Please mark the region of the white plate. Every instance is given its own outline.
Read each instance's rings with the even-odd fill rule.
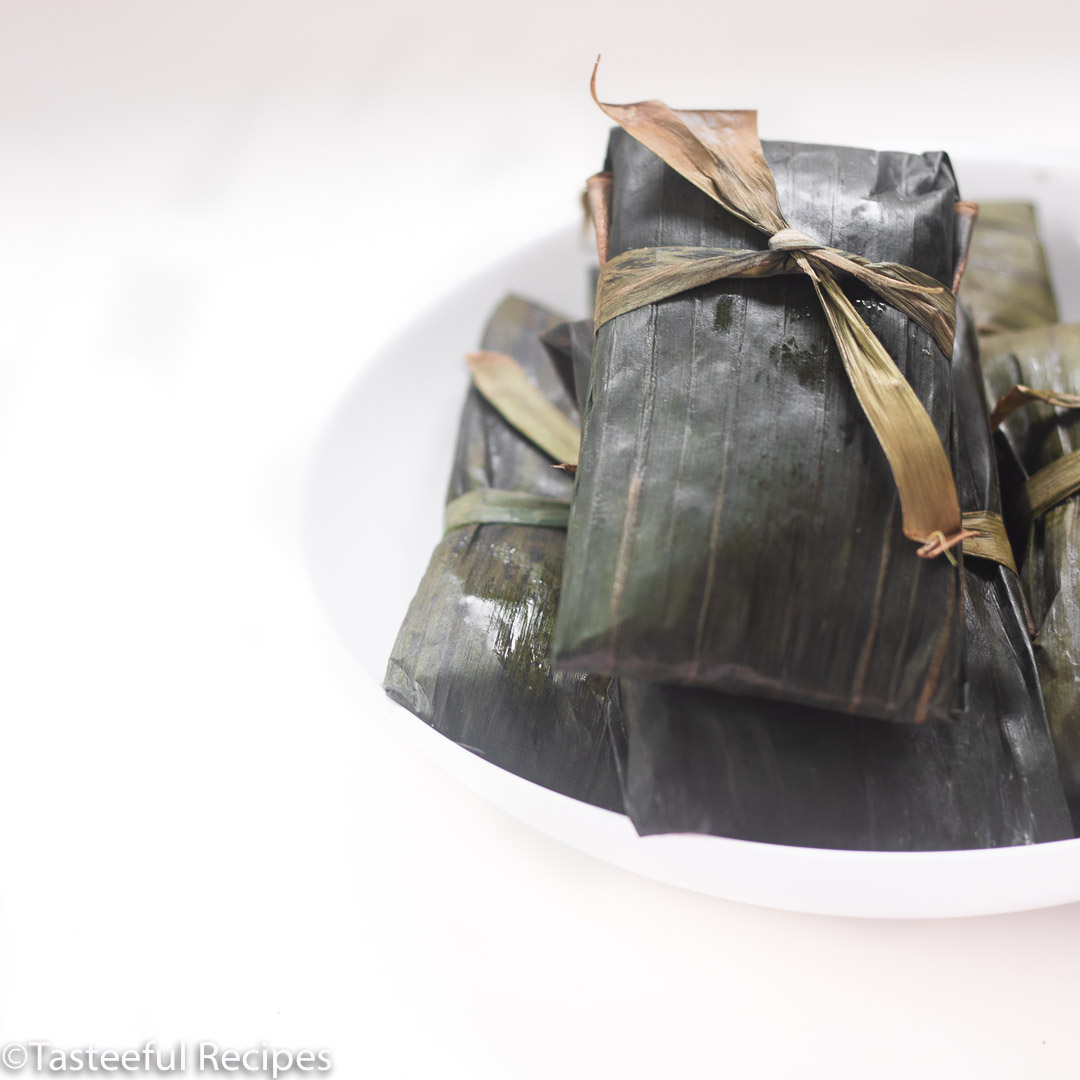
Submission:
[[[577,318],[584,314],[587,255],[580,243],[580,229],[572,226],[496,265],[407,328],[393,344],[369,363],[327,426],[311,474],[307,501],[306,550],[313,584],[331,622],[374,686],[380,685],[395,634],[441,530],[441,509],[466,377],[461,354],[476,347],[483,324],[501,295],[513,290]],[[372,695],[372,709],[403,729],[444,768],[494,804],[549,835],[614,864],[665,882],[726,898],[810,913],[878,917],[941,917],[1009,912],[1080,900],[1080,840],[998,850],[924,853],[869,853],[797,848],[694,835],[639,838],[626,818],[561,796],[503,771],[453,744],[385,697]],[[1041,168],[1003,164],[958,163],[957,170],[972,197],[1024,197],[1037,202],[1065,320],[1080,319],[1080,216],[1075,203],[1080,171],[1056,166]]]

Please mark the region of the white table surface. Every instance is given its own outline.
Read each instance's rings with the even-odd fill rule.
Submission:
[[[1070,5],[1041,0],[1016,8],[910,0],[906,26],[884,28],[870,5],[668,3],[651,6],[465,2],[370,11],[359,3],[4,2],[0,4],[0,565],[0,1042],[42,1040],[66,1049],[214,1040],[223,1046],[326,1047],[344,1078],[757,1077],[1077,1077],[1080,1073],[1080,905],[1010,916],[942,922],[871,922],[795,915],[716,901],[643,880],[567,849],[494,810],[443,774],[387,724],[364,718],[371,691],[326,623],[308,582],[300,538],[304,484],[321,429],[359,370],[410,316],[471,273],[568,220],[582,179],[599,164],[607,124],[586,96],[592,58],[603,48],[602,94],[614,101],[660,96],[674,104],[758,106],[764,136],[1077,160],[1058,132],[1075,129],[1077,18]],[[913,84],[896,86],[886,71],[915,55]]]

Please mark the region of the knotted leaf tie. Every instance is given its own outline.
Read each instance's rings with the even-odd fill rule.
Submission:
[[[848,378],[889,463],[898,490],[904,535],[920,544],[917,554],[931,559],[979,533],[964,526],[949,459],[926,410],[891,357],[841,289],[836,273],[850,274],[925,330],[947,357],[951,355],[956,319],[956,300],[951,290],[925,273],[896,263],[872,263],[861,256],[825,246],[790,226],[780,209],[775,183],[758,138],[754,111],[676,112],[658,100],[618,106],[599,101],[594,68],[591,90],[595,102],[611,119],[719,205],[769,238],[767,250],[750,250],[698,247],[659,247],[630,250],[607,261],[601,268],[595,316],[596,329],[627,311],[727,278],[756,278],[802,273],[810,279],[842,358]]]

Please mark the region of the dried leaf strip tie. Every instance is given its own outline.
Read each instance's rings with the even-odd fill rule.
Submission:
[[[549,401],[516,361],[508,355],[490,351],[470,353],[466,358],[473,383],[481,394],[508,423],[551,457],[558,467],[573,469],[577,463],[580,434],[579,426]],[[570,501],[525,492],[479,487],[450,501],[444,510],[444,532],[468,525],[498,523],[564,529],[568,526]]]
[[[957,306],[952,291],[928,275],[896,263],[873,263],[860,256],[822,245],[790,227],[779,206],[774,179],[761,149],[753,111],[709,112],[707,124],[690,114],[677,113],[658,100],[619,106],[598,101],[593,70],[592,93],[597,105],[622,128],[726,210],[770,238],[767,251],[690,247],[645,248],[628,251],[606,262],[601,270],[595,317],[597,329],[618,315],[706,284],[729,278],[757,278],[800,273],[810,278],[840,352],[848,378],[889,462],[900,500],[904,535],[920,544],[919,556],[933,558],[977,534],[964,527],[949,459],[927,413],[896,364],[841,289],[835,274],[847,273],[865,284],[887,303],[908,316],[928,333],[947,356],[951,354]]]
[[[472,524],[507,524],[564,529],[568,527],[570,502],[525,492],[483,488],[470,491],[448,503],[444,512],[444,531],[448,532]]]
[[[963,544],[964,557],[977,557],[991,560],[999,563],[1017,574],[1017,568],[1003,518],[1000,514],[989,511],[974,511],[962,513],[964,531],[970,534]]]
[[[1052,508],[1080,491],[1080,451],[1073,451],[1041,468],[1027,479],[1020,490],[1018,510],[1029,524]],[[1018,383],[999,399],[991,417],[991,424],[995,429],[1013,412],[1027,404],[1040,403],[1067,409],[1080,409],[1080,395],[1035,389]]]

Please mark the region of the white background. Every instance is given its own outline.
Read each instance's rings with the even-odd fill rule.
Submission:
[[[593,56],[603,49],[602,95],[616,101],[658,96],[682,106],[758,106],[763,136],[962,150],[990,156],[1075,160],[1077,17],[1066,3],[869,5],[676,3],[396,5],[377,13],[358,3],[6,2],[0,9],[0,1041],[46,1039],[62,1047],[208,1039],[227,1044],[329,1047],[339,1076],[392,1078],[1080,1076],[1080,906],[992,918],[927,923],[863,922],[786,914],[715,901],[638,879],[547,840],[470,796],[382,722],[364,721],[367,685],[325,622],[308,583],[300,541],[304,482],[321,429],[358,371],[410,318],[484,265],[571,219],[581,179],[599,165],[607,123],[586,96]]]

